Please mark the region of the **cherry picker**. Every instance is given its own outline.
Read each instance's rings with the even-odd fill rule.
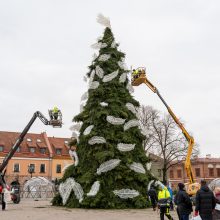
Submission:
[[[156,87],[147,79],[146,74],[146,70],[144,67],[140,67],[135,70],[135,72],[133,71],[131,80],[132,86],[138,86],[143,83],[147,85],[154,93],[156,93],[167,109],[169,113],[173,119],[179,127],[180,128],[188,143],[188,150],[185,162],[185,168],[187,175],[189,179],[189,183],[185,183],[187,192],[190,196],[194,196],[200,187],[200,184],[196,182],[194,176],[191,165],[191,157],[194,144],[194,139],[187,131],[183,125],[178,119],[161,95]]]
[[[6,156],[3,161],[0,165],[0,185],[2,185],[4,189],[5,187],[6,189],[6,183],[4,178],[6,170],[7,169],[5,169],[8,164],[8,163],[15,153],[18,148],[22,142],[25,136],[37,118],[38,118],[46,125],[50,125],[54,127],[62,127],[62,114],[60,110],[57,111],[57,113],[56,117],[52,117],[52,112],[53,111],[49,110],[50,120],[47,119],[40,111],[36,111],[33,115],[31,119],[19,136],[9,152]]]

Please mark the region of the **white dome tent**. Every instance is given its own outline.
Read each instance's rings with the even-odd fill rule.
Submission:
[[[26,198],[31,198],[35,199],[42,198],[50,198],[54,196],[55,191],[55,187],[53,183],[44,177],[33,177],[25,183],[23,189],[23,197]]]

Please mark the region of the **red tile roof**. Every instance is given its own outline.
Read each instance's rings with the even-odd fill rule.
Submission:
[[[39,134],[31,133],[27,133],[23,141],[20,146],[20,152],[17,152],[13,155],[16,157],[29,157],[48,158],[49,156],[49,150],[47,149],[45,154],[40,153],[40,148],[44,147],[48,148],[43,133]],[[1,156],[4,156],[9,152],[19,136],[20,133],[16,132],[14,132],[0,131],[0,142],[4,147],[4,151],[0,153]],[[68,147],[65,145],[65,141],[69,141],[69,139],[65,138],[48,137],[49,141],[51,144],[51,146],[56,146],[53,149],[53,154],[56,155],[56,153],[55,149],[58,147],[62,149],[62,155],[60,156],[65,156],[69,155],[68,151]],[[35,153],[31,153],[29,147],[35,147],[36,149]],[[27,139],[29,139],[32,141],[27,141]],[[41,142],[38,141],[40,140]]]

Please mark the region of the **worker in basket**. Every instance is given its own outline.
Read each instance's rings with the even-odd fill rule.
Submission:
[[[132,74],[132,79],[134,80],[138,78],[139,77],[139,73],[140,73],[138,69],[134,70],[136,69],[133,69]]]
[[[57,120],[58,118],[58,116],[60,111],[56,106],[51,110],[50,111],[50,116],[52,120]]]

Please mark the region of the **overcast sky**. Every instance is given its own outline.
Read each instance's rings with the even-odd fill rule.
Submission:
[[[38,133],[46,131],[49,136],[70,137],[72,133],[69,129],[73,116],[79,113],[81,95],[87,91],[87,84],[83,81],[83,77],[87,72],[87,67],[91,62],[94,50],[89,46],[96,42],[97,37],[102,35],[104,28],[96,22],[97,13],[101,13],[110,18],[112,28],[116,41],[120,43],[120,49],[126,53],[126,65],[136,67],[145,66],[150,80],[159,90],[176,115],[182,119],[187,130],[194,136],[195,140],[200,146],[202,156],[210,153],[214,156],[220,157],[220,73],[220,2],[216,0],[209,1],[198,0],[94,0],[81,1],[67,0],[0,0],[0,131],[12,131],[21,132],[37,109],[47,116],[47,110],[55,105],[62,109],[64,124],[60,130],[47,127],[37,120],[29,132]],[[145,85],[135,87],[134,97],[144,105],[150,105],[163,112],[167,111],[156,95],[151,92]]]

